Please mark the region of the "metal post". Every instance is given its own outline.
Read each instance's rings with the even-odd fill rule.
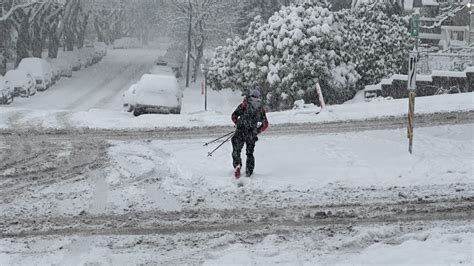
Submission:
[[[411,155],[412,153],[413,140],[413,136],[414,120],[413,122],[414,114],[414,109],[416,93],[414,91],[410,91],[409,94],[409,102],[408,117],[408,121],[407,136],[409,140],[409,151]]]
[[[207,67],[204,72],[205,82],[204,88],[205,96],[205,111],[207,111]]]
[[[191,43],[192,25],[192,5],[190,0],[189,1],[189,16],[188,35],[188,41],[187,56],[187,60],[186,79],[186,88],[189,87],[189,81],[190,65],[190,61]]]
[[[408,121],[407,132],[407,136],[409,140],[409,151],[412,155],[413,145],[413,140],[414,116],[414,111],[416,92],[416,78],[418,55],[418,46],[419,24],[419,9],[416,9],[411,19],[411,36],[415,38],[415,46],[413,51],[410,55],[409,62],[409,69],[407,82],[409,94]]]

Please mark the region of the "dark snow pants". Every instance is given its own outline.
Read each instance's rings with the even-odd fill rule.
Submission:
[[[254,169],[255,163],[254,155],[253,155],[256,139],[257,141],[257,136],[256,132],[252,131],[247,131],[237,130],[231,140],[233,148],[232,156],[233,160],[233,166],[234,168],[238,165],[242,166],[241,155],[241,151],[245,143],[246,147],[246,173],[248,176],[252,174]]]

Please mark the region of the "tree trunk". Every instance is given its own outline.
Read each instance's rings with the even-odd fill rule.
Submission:
[[[0,36],[5,36],[5,38],[1,38],[0,41],[0,48],[1,46],[0,53],[0,75],[5,75],[5,74],[7,70],[7,51],[8,47],[7,47],[9,40],[9,35],[10,37],[8,23],[0,23]]]
[[[200,62],[203,56],[203,47],[204,49],[203,41],[201,41],[201,45],[195,47],[196,55],[194,62],[194,67],[193,71],[194,71],[193,76],[193,80],[194,84],[196,82],[198,69],[200,68]]]
[[[49,58],[57,58],[60,42],[59,44],[59,38],[57,32],[58,25],[57,22],[54,22],[51,26],[48,33],[49,38],[48,55]]]
[[[64,33],[65,39],[65,43],[67,51],[73,51],[74,49],[74,45],[76,42],[76,35],[75,28],[77,25],[77,19],[79,12],[80,7],[79,4],[80,4],[79,0],[72,0],[67,4],[69,5],[66,12],[68,14],[64,15],[69,18],[66,23]]]
[[[149,28],[146,26],[145,25],[142,31],[142,44],[144,45],[148,45],[149,41]]]
[[[82,48],[84,45],[85,35],[88,22],[89,13],[84,16],[84,20],[80,26],[80,31],[78,35],[77,45],[78,49]]]
[[[190,1],[189,2],[189,19],[188,38],[187,56],[186,77],[186,88],[189,87],[189,77],[190,59],[191,44],[192,24],[192,5]]]
[[[98,42],[106,42],[104,35],[102,31],[102,29],[99,23],[99,21],[96,17],[94,21],[94,26],[96,31]]]
[[[32,56],[35,57],[40,58],[42,57],[42,53],[43,43],[41,37],[41,27],[36,23],[34,23],[33,28],[34,33],[33,36],[31,46],[32,52]]]
[[[196,36],[194,43],[195,51],[194,69],[193,78],[193,82],[196,82],[198,69],[200,68],[200,62],[203,56],[204,44],[205,42],[204,29],[201,21],[198,22],[196,31],[199,33],[194,35]]]
[[[20,27],[18,31],[18,37],[16,46],[17,59],[16,66],[18,65],[23,58],[25,58],[29,57],[29,45],[30,41],[28,29],[29,29],[29,25],[28,16],[22,12],[19,16],[20,18],[19,24],[20,22]]]
[[[68,30],[65,35],[65,40],[66,50],[68,51],[72,51],[74,50],[75,36],[74,32],[72,30]]]

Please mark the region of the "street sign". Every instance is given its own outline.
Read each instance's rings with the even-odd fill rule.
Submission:
[[[411,36],[414,37],[418,37],[419,35],[419,26],[420,16],[419,12],[415,12],[415,13],[412,17],[410,22],[411,30]]]

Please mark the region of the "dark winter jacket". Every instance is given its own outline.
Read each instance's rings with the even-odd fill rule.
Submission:
[[[237,128],[237,131],[241,131],[249,133],[254,133],[258,134],[266,130],[269,125],[264,108],[262,106],[256,109],[245,99],[235,110],[232,114],[231,118]],[[261,123],[260,125],[257,123]]]

